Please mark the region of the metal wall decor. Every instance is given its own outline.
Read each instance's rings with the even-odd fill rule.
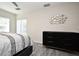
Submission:
[[[59,15],[58,15],[51,17],[49,23],[52,24],[64,24],[65,22],[68,18],[63,14]]]

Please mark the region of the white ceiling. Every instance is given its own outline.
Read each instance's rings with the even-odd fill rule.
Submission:
[[[13,13],[17,14],[21,13],[26,12],[26,13],[37,9],[44,8],[43,5],[47,3],[48,2],[44,3],[46,2],[16,2],[19,6],[21,9],[22,10],[18,10],[14,9],[17,7],[15,6],[10,2],[0,2],[0,8]]]
[[[56,3],[55,2],[16,2],[19,6],[21,8],[21,10],[17,10],[15,9],[16,7],[11,2],[0,2],[0,8],[6,10],[6,11],[12,12],[12,13],[15,13],[15,14],[20,14],[20,13],[27,13],[35,10],[41,9],[46,7],[43,7],[44,4],[49,3],[52,5],[50,7],[52,6],[53,8],[56,5],[62,4],[61,2],[60,3],[57,3],[57,2]],[[70,4],[69,2],[68,4]],[[63,4],[65,4],[63,3]]]

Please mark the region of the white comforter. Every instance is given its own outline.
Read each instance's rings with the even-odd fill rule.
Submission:
[[[22,34],[22,35],[25,39],[25,46],[23,49],[23,47],[22,37],[20,35],[12,33],[0,33],[0,56],[10,56],[14,54],[13,52],[13,54],[11,53],[12,47],[10,40],[7,36],[4,35],[9,35],[14,38],[16,45],[15,43],[16,47],[15,45],[16,49],[16,54],[18,52],[25,48],[26,47],[29,46],[29,42],[31,46],[32,44],[31,45],[32,41],[29,40],[31,39],[29,39],[27,34]]]

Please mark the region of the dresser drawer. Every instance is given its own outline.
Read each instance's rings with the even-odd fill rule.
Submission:
[[[60,47],[62,46],[62,44],[58,42],[54,41],[48,41],[46,42],[48,46]]]
[[[55,41],[49,41],[45,42],[48,44],[45,45],[52,46],[57,46]]]

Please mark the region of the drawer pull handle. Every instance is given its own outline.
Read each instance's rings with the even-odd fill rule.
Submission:
[[[48,36],[48,38],[52,38],[54,37]]]
[[[53,43],[55,41],[49,41],[47,42]]]

